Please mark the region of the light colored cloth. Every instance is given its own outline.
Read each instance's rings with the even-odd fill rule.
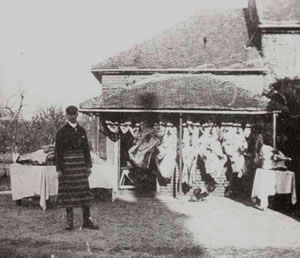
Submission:
[[[295,204],[297,201],[296,193],[295,178],[294,172],[290,171],[267,170],[265,169],[257,169],[256,172],[252,190],[252,198],[256,197],[260,199],[262,208],[268,208],[268,197],[277,194],[275,193],[282,194],[291,194],[291,198],[292,204]]]
[[[116,200],[116,196],[118,187],[118,178],[117,180],[118,175],[118,171],[117,166],[105,163],[106,164],[93,164],[91,176],[90,174],[89,178],[89,182],[90,188],[101,188],[112,189],[112,201]]]
[[[90,152],[92,162],[93,166],[95,164],[105,164],[106,162],[106,160],[101,158],[98,152],[97,153],[93,152]]]
[[[90,188],[99,188],[116,189],[117,185],[117,167],[109,164],[103,164],[101,165],[97,164],[93,164],[91,176],[90,174],[89,178],[89,182]]]
[[[255,175],[255,177],[252,190],[252,198],[257,197],[261,200],[260,206],[263,208],[267,208],[268,206],[268,196],[275,195],[276,191],[275,189],[276,181],[276,174],[271,170],[257,169]]]
[[[45,205],[44,203],[47,197],[46,189],[47,185],[46,181],[47,175],[48,170],[46,170],[47,166],[31,166],[16,164],[12,164],[10,167],[10,172],[12,192],[12,199],[17,200],[21,199],[25,197],[31,197],[37,195],[41,195],[40,203],[41,207],[45,210]],[[56,175],[55,167],[53,167],[54,175]],[[57,185],[56,187],[56,193],[57,191]]]
[[[11,176],[12,198],[14,200],[18,200],[27,197],[31,197],[36,195],[40,196],[40,205],[45,211],[46,207],[46,200],[48,200],[50,196],[55,196],[58,192],[58,181],[57,174],[55,166],[35,166],[16,164],[12,164],[10,167]],[[116,199],[115,198],[117,187],[117,170],[115,166],[107,164],[93,164],[92,171],[89,180],[90,188],[105,188],[112,189],[113,193],[112,200]]]
[[[297,201],[296,193],[295,176],[294,172],[288,171],[276,171],[276,187],[275,191],[280,194],[291,193],[291,200],[292,204],[295,204]]]
[[[40,197],[40,205],[43,209],[44,211],[46,208],[46,200],[48,200],[50,196],[54,196],[57,195],[58,189],[58,179],[56,171],[54,168],[55,172],[54,174],[53,169],[54,166],[44,166],[43,168],[41,180]]]
[[[77,127],[77,123],[73,123],[69,121],[67,121],[71,127],[76,128]]]

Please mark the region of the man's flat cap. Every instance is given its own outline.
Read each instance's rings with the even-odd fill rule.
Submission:
[[[69,115],[74,115],[78,113],[78,108],[75,106],[68,106],[66,109],[66,113]]]

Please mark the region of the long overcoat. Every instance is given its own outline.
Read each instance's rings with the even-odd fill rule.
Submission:
[[[59,178],[58,195],[59,204],[63,207],[81,207],[90,205],[91,196],[88,178],[89,174],[89,170],[92,166],[90,153],[87,136],[85,130],[82,126],[78,125],[74,128],[68,123],[57,132],[55,149],[56,157],[56,170],[62,172],[62,174]]]

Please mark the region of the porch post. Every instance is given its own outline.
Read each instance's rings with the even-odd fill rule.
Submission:
[[[273,113],[273,148],[276,149],[276,138],[277,134],[276,136],[277,121],[277,114],[275,113]]]
[[[100,131],[99,133],[100,128],[100,124],[99,124],[100,122],[99,115],[96,115],[96,153],[99,153],[100,149],[99,151],[99,135]]]
[[[179,116],[179,169],[178,188],[178,192],[181,193],[182,193],[182,138],[183,134],[182,129],[182,113],[180,113]]]

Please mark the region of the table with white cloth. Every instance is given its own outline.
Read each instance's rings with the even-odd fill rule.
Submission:
[[[268,207],[269,203],[268,202],[268,197],[277,194],[291,194],[291,203],[294,204],[297,202],[296,192],[295,177],[294,172],[290,171],[270,170],[261,168],[256,170],[252,191],[252,198],[256,197],[259,198],[261,202],[260,207],[264,209]]]
[[[58,179],[56,170],[56,166],[37,166],[17,164],[15,163],[10,166],[11,187],[12,191],[12,200],[19,200],[26,197],[31,197],[36,195],[40,196],[40,205],[45,211],[46,207],[46,200],[48,200],[50,196],[55,196],[58,192]],[[90,188],[105,188],[112,189],[112,199],[114,200],[117,188],[117,172],[115,166],[108,164],[93,164],[91,176],[90,174],[89,178],[89,182]]]

